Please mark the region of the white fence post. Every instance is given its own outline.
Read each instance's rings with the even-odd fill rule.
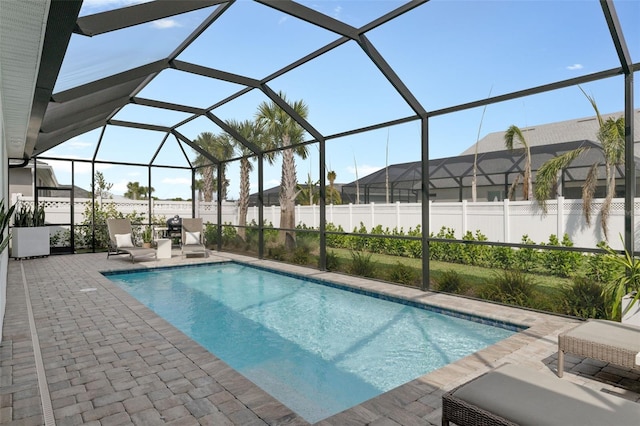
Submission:
[[[398,200],[396,203],[396,227],[399,231],[401,228],[401,220],[400,207],[400,203]]]
[[[330,204],[329,207],[329,222],[332,223],[333,223],[333,209],[334,205],[332,204]]]
[[[313,227],[314,229],[318,226],[317,223],[316,210],[316,206],[314,203],[312,206],[313,223]]]
[[[371,222],[370,229],[374,228],[376,226],[375,223],[375,204],[376,203],[372,202],[370,204],[370,216]]]
[[[348,211],[349,215],[349,225],[348,232],[351,232],[353,229],[353,204],[351,203],[349,203],[349,207]]]
[[[565,213],[564,212],[564,196],[558,196],[556,201],[557,203],[557,234],[558,240],[562,240],[564,233]]]
[[[271,212],[272,218],[271,223],[272,221],[273,226],[279,226],[279,224],[276,224],[276,218],[275,220],[276,214],[276,207],[277,206],[273,205],[271,207]]]
[[[462,233],[460,237],[464,237],[465,234],[466,236],[468,225],[468,219],[467,217],[468,213],[467,204],[467,200],[463,200],[461,204],[462,218]]]
[[[509,202],[509,198],[505,198],[503,202],[503,222],[504,226],[503,230],[504,238],[504,242],[510,242],[510,231],[509,233],[510,225]]]
[[[428,229],[425,229],[424,225],[423,223],[422,232],[426,232],[429,236],[431,235],[432,217],[432,209],[433,203],[430,199],[428,202],[429,206],[428,213]]]

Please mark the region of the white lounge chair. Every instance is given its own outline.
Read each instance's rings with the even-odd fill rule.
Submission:
[[[183,256],[187,256],[191,254],[200,254],[206,257],[207,255],[207,250],[203,243],[203,222],[202,218],[182,218],[182,226],[181,251]]]
[[[151,248],[144,248],[136,246],[133,240],[133,235],[131,223],[129,219],[106,219],[110,240],[108,251],[108,258],[112,255],[128,254],[130,256],[132,263],[139,257],[144,258],[151,258],[156,259],[156,250]]]

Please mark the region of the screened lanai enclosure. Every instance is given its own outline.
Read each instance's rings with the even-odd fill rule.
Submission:
[[[170,216],[203,217],[208,246],[332,270],[373,253],[399,258],[382,262],[402,265],[380,278],[428,289],[433,283],[431,260],[452,260],[451,247],[469,258],[489,258],[489,248],[511,259],[532,251],[557,252],[558,257],[600,253],[599,242],[634,252],[639,232],[636,223],[639,110],[637,77],[640,70],[640,2],[620,0],[544,2],[474,2],[435,0],[328,1],[234,0],[92,2],[52,0],[48,6],[48,18],[24,150],[9,150],[9,192],[22,202],[47,205],[49,219],[67,203],[66,218],[49,221],[65,231],[72,252],[104,250],[104,219],[110,215],[130,214],[138,225],[162,225]],[[540,170],[550,160],[578,149],[582,150],[553,174],[545,200],[534,199]],[[598,172],[588,218],[584,218],[582,188],[591,169]],[[12,188],[24,167],[31,169],[33,191]],[[264,191],[276,187],[278,195],[265,202]],[[539,134],[543,127],[555,129],[554,123],[565,123],[561,130]],[[403,265],[411,268],[411,279],[403,281]],[[544,239],[525,235],[539,228]],[[251,193],[258,199],[248,207]],[[487,259],[483,267],[497,267]]]

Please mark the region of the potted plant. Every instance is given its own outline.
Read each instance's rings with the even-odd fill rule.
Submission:
[[[621,308],[621,322],[634,324],[640,326],[640,259],[634,257],[629,252],[625,250],[624,255],[620,255],[607,246],[608,256],[612,265],[616,266],[618,270],[613,280],[605,284],[603,288],[603,295],[610,301],[611,311],[611,317],[615,318]]]
[[[152,228],[149,226],[145,226],[145,227],[142,233],[143,247],[146,248],[151,248],[152,244]]]
[[[12,230],[12,237],[11,256],[15,258],[46,256],[50,254],[49,226],[45,226],[45,215],[44,206],[36,206],[34,211],[29,205],[22,204],[19,209],[15,209],[14,220],[14,226]]]
[[[0,202],[0,253],[4,252],[11,238],[11,234],[7,234],[5,239],[5,230],[8,228],[10,219],[13,214],[15,209],[15,205],[10,206],[10,208],[5,213],[4,198]]]

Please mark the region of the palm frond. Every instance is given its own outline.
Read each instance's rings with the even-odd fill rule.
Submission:
[[[598,171],[599,163],[594,163],[590,168],[582,188],[583,210],[584,217],[587,224],[589,227],[591,224],[591,209],[592,203],[595,193],[597,187],[598,175]]]
[[[552,195],[552,190],[558,179],[558,175],[562,170],[566,168],[579,156],[589,149],[585,147],[582,147],[565,153],[560,156],[552,158],[543,164],[537,171],[535,185],[535,198],[546,213],[546,202]]]
[[[523,134],[520,128],[515,125],[511,125],[505,133],[504,138],[506,148],[511,152],[514,148],[514,141],[519,141],[526,148],[527,144]]]
[[[585,90],[579,85],[578,86],[578,87],[582,92],[588,100],[592,106],[596,114],[596,115],[600,128],[603,124],[603,120],[601,116],[597,105],[594,97],[587,94]]]

